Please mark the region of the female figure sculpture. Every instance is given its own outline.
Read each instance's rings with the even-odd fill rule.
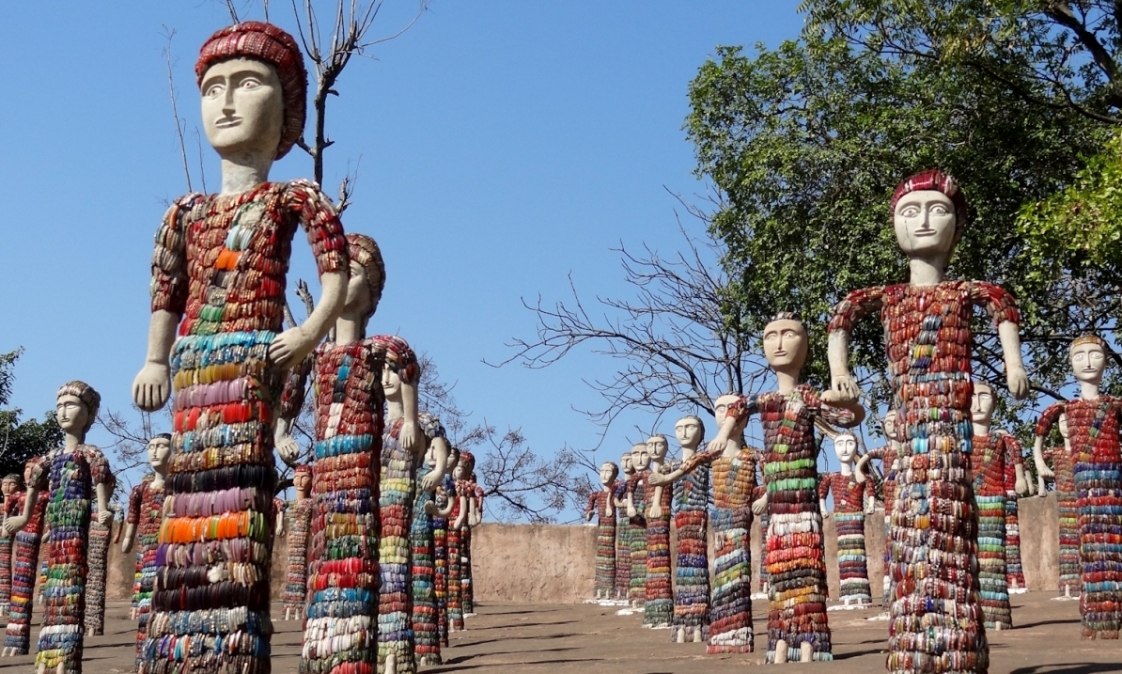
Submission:
[[[1074,479],[1074,462],[1066,415],[1061,413],[1056,424],[1059,428],[1063,443],[1058,447],[1043,451],[1042,459],[1050,460],[1050,470],[1054,477],[1054,488],[1057,502],[1059,525],[1059,572],[1058,589],[1063,599],[1077,598],[1081,590],[1080,548],[1078,499]],[[1038,471],[1038,493],[1045,494],[1044,475]]]
[[[217,31],[203,46],[195,69],[202,96],[203,125],[208,141],[221,157],[222,189],[215,195],[190,194],[175,201],[158,232],[153,260],[152,307],[146,362],[133,384],[133,401],[147,412],[162,408],[174,387],[176,400],[172,461],[166,486],[168,498],[199,508],[198,517],[169,517],[162,525],[156,575],[165,579],[153,595],[153,610],[139,674],[162,674],[184,668],[262,673],[270,671],[269,563],[273,534],[271,512],[276,476],[273,453],[275,414],[286,368],[303,360],[326,334],[344,307],[348,274],[347,244],[336,212],[320,189],[310,182],[270,183],[267,176],[273,162],[287,153],[303,133],[307,80],[299,47],[290,35],[269,23],[245,22]],[[291,241],[298,225],[306,230],[317,264],[323,292],[305,323],[282,332],[284,297]],[[231,548],[222,565],[201,563],[222,547]],[[207,593],[189,593],[202,579]]]
[[[10,603],[12,584],[12,536],[0,526],[0,615],[7,615]],[[22,513],[25,499],[25,494],[22,476],[14,473],[6,476],[0,482],[0,490],[3,494],[4,499],[1,524],[9,517]]]
[[[855,478],[860,484],[867,479],[866,466],[871,459],[879,459],[882,463],[882,494],[884,506],[884,538],[885,542],[883,551],[884,573],[882,584],[882,606],[889,607],[891,599],[891,539],[889,535],[892,515],[895,499],[900,443],[898,439],[898,416],[895,410],[889,410],[885,415],[883,421],[883,430],[886,441],[886,446],[871,451],[859,458],[855,470]]]
[[[651,474],[669,472],[664,463],[668,450],[666,437],[660,434],[650,437],[645,444],[646,454],[649,459],[647,471],[637,472],[629,486],[629,498],[633,502],[634,492],[637,487],[644,490],[646,501],[644,517],[646,524],[645,540],[646,570],[644,605],[644,626],[656,628],[669,627],[674,612],[670,573],[670,523],[672,488],[646,484]],[[635,515],[629,503],[629,515]]]
[[[102,524],[97,521],[98,513],[96,499],[91,504],[92,508],[88,536],[88,575],[86,587],[86,609],[83,623],[86,636],[99,636],[104,634],[107,570],[111,534],[116,514],[121,509],[117,505],[109,503],[110,515],[108,523]],[[110,499],[115,489],[116,483],[115,476],[110,472]]]
[[[153,472],[146,476],[130,493],[125,529],[121,544],[123,553],[131,552],[135,540],[139,545],[137,550],[131,618],[138,621],[136,649],[138,660],[146,637],[156,576],[156,559],[159,533],[164,513],[165,483],[171,452],[171,434],[164,433],[154,436],[147,444],[147,460]],[[186,515],[186,500],[181,500],[179,515]]]
[[[754,646],[750,595],[751,567],[749,537],[752,521],[752,497],[756,479],[755,450],[744,447],[741,436],[746,418],[741,424],[740,420],[721,442],[710,442],[706,451],[696,453],[675,470],[667,474],[651,475],[651,484],[656,486],[674,481],[706,464],[710,465],[713,488],[713,505],[711,520],[714,532],[714,553],[715,565],[710,607],[710,621],[707,653],[751,653]],[[739,400],[739,396],[725,395],[714,401],[714,413],[719,425],[725,423],[728,407]]]
[[[104,526],[114,517],[108,506],[114,480],[104,456],[98,448],[85,444],[86,434],[95,421],[100,404],[100,395],[85,382],[73,381],[62,386],[57,393],[56,418],[65,435],[64,445],[30,462],[28,489],[22,515],[11,519],[4,525],[14,531],[21,529],[31,517],[41,495],[47,503],[44,518],[48,528],[46,557],[48,572],[44,592],[46,604],[36,657],[36,669],[80,674],[82,670],[86,584],[88,577],[88,529],[93,502],[96,498],[98,518]]]
[[[449,618],[448,613],[449,605],[449,581],[450,563],[448,545],[449,518],[458,502],[452,473],[459,461],[459,449],[450,445],[447,465],[441,482],[434,492],[434,500],[426,505],[426,510],[433,516],[435,583],[439,643],[441,647],[448,647]]]
[[[832,491],[834,498],[834,518],[838,542],[837,553],[840,582],[840,598],[845,608],[857,608],[871,606],[871,589],[868,577],[865,538],[865,515],[872,512],[873,502],[873,483],[867,479],[862,483],[856,480],[857,439],[852,433],[844,432],[836,435],[833,440],[834,448],[840,467],[838,472],[825,474],[819,484],[818,494],[821,512],[826,515],[825,499]]]
[[[462,451],[456,469],[456,479],[460,505],[462,524],[460,528],[460,584],[461,606],[464,618],[475,616],[472,576],[471,531],[475,524],[476,496],[479,488],[474,478],[475,457],[470,452]]]
[[[296,498],[289,511],[287,563],[285,585],[282,594],[283,620],[303,619],[306,613],[308,566],[309,562],[308,547],[314,501],[311,497],[313,477],[312,467],[307,465],[297,465],[294,471],[292,480]]]
[[[613,490],[613,504],[617,510],[623,508],[617,527],[616,547],[615,598],[629,604],[631,573],[631,550],[634,527],[632,526],[626,509],[627,505],[624,497],[626,490],[626,486],[635,471],[631,453],[629,450],[621,456],[620,463],[621,479],[617,481]]]
[[[1098,336],[1086,335],[1073,340],[1070,350],[1073,371],[1080,388],[1080,399],[1056,403],[1045,410],[1037,424],[1034,456],[1039,474],[1046,477],[1053,476],[1043,461],[1042,444],[1058,417],[1066,413],[1074,467],[1074,482],[1077,495],[1082,591],[1080,597],[1083,639],[1118,639],[1122,625],[1122,518],[1122,451],[1118,434],[1122,428],[1122,401],[1099,392],[1106,360],[1106,345]]]
[[[632,608],[643,608],[646,600],[647,562],[648,553],[646,512],[647,502],[647,480],[650,475],[650,454],[645,442],[632,446],[632,464],[635,472],[627,479],[625,497],[628,517],[631,525],[630,536],[631,545],[630,552],[631,564],[629,598]]]
[[[590,493],[585,512],[585,520],[590,521],[597,516],[597,534],[596,563],[594,587],[594,598],[598,600],[609,600],[613,597],[616,561],[616,513],[613,503],[613,492],[618,474],[618,468],[615,463],[606,462],[600,466],[599,477],[602,489]]]
[[[891,536],[893,588],[888,669],[894,672],[986,672],[988,652],[973,569],[977,558],[977,535],[972,525],[976,517],[967,457],[970,452],[971,342],[970,324],[975,306],[983,306],[993,318],[1002,344],[1009,390],[1018,399],[1028,394],[1028,381],[1020,357],[1018,326],[1020,318],[1013,297],[998,286],[982,282],[945,280],[946,268],[955,244],[967,226],[967,203],[952,177],[937,171],[926,171],[905,180],[896,190],[889,205],[897,240],[909,260],[909,283],[853,291],[836,307],[829,328],[829,359],[834,391],[855,401],[859,391],[848,367],[849,335],[859,319],[878,313],[884,326],[894,398],[892,408],[899,411],[902,442]]]
[[[673,494],[674,523],[677,534],[677,561],[672,630],[672,640],[678,642],[702,642],[708,637],[709,617],[709,571],[707,549],[708,509],[710,498],[710,466],[704,463],[674,483]],[[704,435],[704,426],[700,418],[693,414],[678,420],[675,426],[675,434],[682,450],[682,462],[688,461],[696,454]]]
[[[975,380],[972,402],[973,451],[969,458],[978,513],[978,555],[981,601],[985,627],[999,630],[1012,628],[1011,612],[1007,581],[1006,540],[1005,475],[1007,466],[1014,466],[1017,476],[1017,489],[1026,490],[1023,462],[1018,465],[1014,457],[1021,457],[1022,451],[1020,443],[1008,432],[991,430],[994,401],[992,388],[984,382]]]
[[[417,494],[413,510],[413,519],[410,531],[412,554],[412,624],[415,642],[416,666],[442,664],[438,622],[438,612],[436,599],[433,518],[427,507],[432,501],[435,489],[444,476],[449,456],[449,449],[444,428],[436,417],[422,413],[418,419],[427,441],[426,456],[417,473]]]
[[[14,564],[12,574],[12,588],[8,621],[5,632],[2,656],[25,655],[29,653],[30,641],[30,625],[33,609],[34,589],[39,575],[38,563],[47,499],[37,499],[28,518],[21,528],[16,526],[17,520],[23,514],[26,502],[26,491],[21,498],[19,510],[5,517],[4,531],[14,538]],[[30,460],[24,467],[24,484],[30,483],[33,467],[39,459]]]

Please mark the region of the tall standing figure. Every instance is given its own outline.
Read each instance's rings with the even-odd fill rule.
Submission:
[[[832,491],[834,499],[834,518],[837,540],[837,560],[839,568],[840,588],[839,594],[845,608],[857,608],[871,606],[871,588],[868,576],[865,537],[865,526],[866,514],[872,512],[873,484],[869,479],[859,483],[856,471],[857,439],[852,433],[838,433],[833,440],[834,448],[840,467],[838,472],[823,475],[819,485],[820,510],[826,515],[825,499]]]
[[[84,623],[88,568],[88,528],[95,500],[99,520],[103,526],[112,520],[113,515],[108,506],[113,480],[107,460],[99,449],[85,443],[86,434],[96,419],[100,404],[100,395],[85,382],[73,381],[62,386],[57,393],[56,418],[65,435],[64,445],[31,462],[24,512],[9,522],[17,532],[30,519],[40,496],[47,502],[45,510],[47,579],[44,586],[45,608],[36,657],[36,666],[39,671],[81,674],[84,640]]]
[[[7,616],[10,603],[12,584],[12,536],[0,525],[0,615]],[[8,518],[22,513],[26,494],[22,475],[13,473],[6,476],[0,482],[0,490],[3,494],[4,499],[0,524]]]
[[[418,418],[426,440],[426,456],[417,473],[418,486],[410,534],[412,554],[412,627],[414,634],[417,666],[442,665],[441,646],[439,640],[439,614],[436,597],[433,517],[428,507],[432,502],[435,490],[442,480],[448,465],[450,450],[446,437],[446,433],[439,419],[423,412]]]
[[[136,649],[138,661],[147,632],[156,577],[156,557],[159,533],[164,514],[165,483],[171,454],[171,434],[164,433],[155,436],[147,443],[147,460],[153,472],[144,478],[130,493],[125,529],[121,544],[123,553],[131,552],[134,542],[138,543],[136,558],[131,618],[138,621]],[[175,514],[179,516],[196,516],[198,508],[188,508],[189,500],[179,500]]]
[[[18,511],[5,518],[4,526],[5,532],[14,537],[12,588],[8,620],[5,630],[3,656],[24,655],[29,654],[30,642],[30,625],[32,616],[34,591],[39,574],[38,565],[47,499],[38,499],[25,522],[21,522],[26,502],[26,491]],[[39,459],[35,458],[26,464],[24,470],[24,484],[30,484],[32,471]]]
[[[1042,452],[1043,441],[1058,418],[1066,413],[1073,464],[1074,485],[1077,497],[1079,536],[1079,557],[1082,586],[1080,605],[1083,639],[1118,639],[1122,630],[1122,451],[1119,434],[1122,429],[1122,400],[1099,393],[1106,361],[1106,343],[1096,335],[1086,335],[1071,342],[1070,353],[1074,375],[1080,386],[1080,399],[1056,403],[1045,410],[1037,424],[1034,457],[1040,475],[1051,478],[1052,472],[1044,464]]]
[[[866,466],[870,460],[877,459],[882,462],[882,494],[884,506],[884,538],[883,563],[884,573],[882,583],[882,605],[888,607],[891,602],[891,539],[890,535],[892,511],[895,504],[896,486],[899,465],[900,443],[898,439],[899,419],[897,412],[890,409],[883,418],[883,430],[887,445],[870,451],[859,459],[855,470],[857,482],[863,482],[867,479]]]
[[[646,443],[633,445],[631,453],[634,473],[627,479],[625,497],[628,518],[630,523],[630,559],[631,563],[629,600],[633,608],[643,608],[646,600],[647,564],[648,550],[646,521],[648,492],[647,485],[650,474],[650,455]]]
[[[307,584],[309,565],[309,547],[314,500],[312,496],[313,472],[311,465],[302,464],[295,467],[292,480],[296,498],[288,510],[287,539],[287,563],[284,588],[282,592],[283,620],[304,620],[306,614],[307,596]]]
[[[1042,450],[1041,462],[1051,461],[1050,468],[1045,464],[1054,479],[1054,488],[1058,510],[1059,566],[1058,589],[1064,599],[1074,599],[1080,595],[1081,583],[1078,499],[1074,479],[1074,459],[1066,414],[1061,414],[1053,423],[1058,426],[1062,439],[1061,446]],[[1045,494],[1045,475],[1038,470],[1038,494]],[[1043,436],[1039,442],[1044,442]]]
[[[474,476],[475,456],[466,450],[461,452],[459,461],[455,469],[455,476],[460,502],[460,507],[463,514],[460,530],[460,583],[461,605],[464,618],[475,616],[472,558],[471,552],[472,538],[472,529],[476,524],[476,495],[479,488]]]
[[[614,506],[618,509],[623,509],[617,525],[616,544],[615,598],[623,602],[629,602],[631,571],[631,549],[633,528],[627,515],[625,498],[626,485],[635,471],[630,450],[623,453],[620,460],[620,478],[615,484],[612,497]]]
[[[646,522],[645,539],[646,569],[643,625],[654,628],[669,627],[673,617],[673,605],[670,552],[670,527],[672,492],[670,486],[656,486],[645,484],[652,474],[669,472],[669,468],[664,463],[669,448],[665,436],[658,434],[650,437],[645,444],[648,463],[646,471],[632,478],[632,483],[629,487],[629,500],[633,497],[636,486],[644,490],[646,502],[645,512],[639,513],[629,505],[629,515],[642,514]]]
[[[139,674],[239,671],[243,674],[270,672],[269,566],[273,540],[274,428],[286,369],[304,359],[326,334],[343,308],[349,271],[346,242],[336,211],[316,185],[305,181],[268,183],[269,168],[302,137],[307,81],[299,46],[290,35],[268,23],[245,22],[219,30],[203,45],[195,69],[202,98],[202,121],[206,137],[221,159],[221,193],[211,195],[191,194],[174,201],[158,231],[152,265],[152,308],[146,362],[133,384],[133,401],[146,412],[162,408],[175,389],[173,457],[167,482],[168,499],[206,501],[207,511],[198,517],[167,517],[161,529],[157,561],[158,584]],[[292,239],[298,226],[306,230],[323,287],[320,299],[305,322],[282,332],[286,283]]]
[[[1026,397],[1029,384],[1021,361],[1018,328],[1020,318],[1014,298],[1002,288],[985,282],[944,280],[952,250],[967,226],[967,203],[954,178],[933,169],[910,177],[896,188],[889,209],[898,243],[909,260],[909,283],[854,290],[835,309],[829,328],[829,360],[834,390],[855,401],[859,392],[848,366],[849,336],[859,320],[878,313],[883,325],[893,393],[892,409],[898,410],[903,433],[891,538],[893,583],[888,670],[895,672],[987,672],[989,651],[981,618],[977,576],[977,518],[967,456],[971,451],[972,339],[970,328],[975,306],[982,306],[992,316],[1000,337],[1009,389],[1016,398]]]
[[[119,506],[111,503],[109,507],[111,512],[108,523],[102,525],[98,520],[98,512],[96,499],[92,503],[91,521],[89,525],[88,542],[88,576],[86,586],[86,604],[84,620],[84,629],[87,636],[100,636],[104,634],[106,590],[110,541],[116,512],[120,510]],[[110,500],[116,488],[116,477],[110,472],[108,476]]]
[[[806,327],[793,314],[783,313],[765,327],[763,341],[765,356],[777,379],[778,391],[741,398],[731,406],[714,443],[723,443],[750,415],[759,413],[764,430],[765,476],[767,484],[766,502],[770,517],[767,550],[770,590],[768,662],[832,660],[831,636],[826,615],[827,586],[821,511],[818,499],[817,448],[813,426],[818,420],[844,427],[857,425],[865,413],[856,401],[847,401],[831,391],[820,396],[799,380],[808,352]]]
[[[710,590],[707,546],[708,510],[710,499],[710,465],[701,465],[674,483],[673,498],[673,514],[677,539],[677,560],[672,629],[672,640],[679,643],[702,642],[707,638],[710,619],[709,594]],[[682,462],[687,461],[695,455],[704,437],[704,423],[695,415],[690,415],[678,420],[675,426],[675,435],[682,449]]]
[[[599,475],[602,489],[590,492],[585,512],[585,519],[590,522],[593,517],[597,518],[596,560],[594,584],[594,598],[598,600],[609,600],[613,598],[616,561],[616,539],[617,521],[616,510],[613,503],[613,493],[619,470],[614,462],[606,462],[600,466]]]
[[[459,449],[453,446],[449,450],[448,462],[440,485],[435,489],[433,501],[425,506],[433,518],[434,557],[438,639],[439,645],[443,647],[449,646],[448,635],[450,622],[449,617],[449,570],[450,563],[448,541],[449,518],[458,502],[452,473],[459,461]]]
[[[738,423],[723,443],[711,442],[705,451],[696,453],[671,473],[651,475],[651,484],[655,486],[675,481],[705,465],[710,466],[713,489],[713,506],[710,519],[714,534],[714,569],[710,606],[710,623],[707,650],[709,654],[753,652],[754,642],[751,601],[751,579],[750,534],[752,522],[752,501],[756,480],[756,465],[757,451],[743,446],[742,433],[746,419]],[[724,395],[714,401],[714,414],[719,425],[725,422],[729,406],[738,401],[740,396]]]

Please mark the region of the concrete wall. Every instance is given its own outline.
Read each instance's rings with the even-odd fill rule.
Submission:
[[[577,603],[592,595],[595,564],[596,527],[591,526],[482,524],[473,533],[475,597],[480,601],[513,601],[544,603]],[[1022,499],[1019,503],[1022,560],[1027,584],[1031,591],[1054,591],[1058,584],[1058,517],[1055,497],[1051,493],[1047,497]],[[870,579],[874,598],[879,598],[882,586],[884,537],[882,512],[866,519],[866,541]],[[107,598],[124,599],[131,596],[136,555],[121,553],[119,545],[113,545],[110,554]],[[837,597],[839,584],[836,556],[836,537],[833,518],[825,521],[828,580],[831,596]],[[288,539],[281,538],[276,543],[272,569],[272,596],[278,598],[283,585]],[[753,525],[752,564],[753,588],[757,590],[760,553],[759,526]]]

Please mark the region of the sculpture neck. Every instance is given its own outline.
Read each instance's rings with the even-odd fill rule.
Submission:
[[[1080,381],[1080,398],[1084,400],[1095,400],[1099,398],[1099,386],[1098,382],[1090,382]]]
[[[943,282],[945,277],[946,260],[940,257],[935,259],[921,258],[912,258],[909,262],[909,283],[913,286],[933,286]]]
[[[606,484],[602,484],[602,491],[606,493],[611,494],[613,490],[613,484],[610,482]]]
[[[387,398],[387,419],[388,421],[387,426],[404,416],[404,409],[403,402],[399,396],[395,396],[394,398]]]
[[[663,460],[659,459],[651,459],[651,460],[648,466],[648,470],[656,473],[661,472],[663,465]]]
[[[261,153],[248,152],[234,157],[221,157],[221,196],[241,194],[267,181],[270,168],[274,160],[271,156]]]
[[[852,462],[841,462],[840,465],[840,474],[847,477],[852,475],[853,471],[854,463]]]
[[[80,445],[84,443],[85,437],[85,432],[78,434],[67,433],[64,442],[64,450],[68,453],[72,452]]]
[[[974,437],[986,436],[990,434],[991,424],[990,420],[983,422],[972,422]]]
[[[682,460],[683,462],[689,459],[696,454],[697,446],[689,446],[681,445]]]
[[[335,339],[337,344],[349,344],[366,338],[367,320],[344,314],[337,319],[335,326]]]
[[[775,370],[778,384],[778,391],[782,394],[788,394],[794,391],[799,382],[800,369],[786,368],[783,370]]]
[[[166,468],[162,471],[158,470],[154,470],[153,477],[151,481],[150,486],[155,489],[163,489],[164,487],[166,476]]]

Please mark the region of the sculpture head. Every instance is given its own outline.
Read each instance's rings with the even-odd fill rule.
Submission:
[[[149,440],[147,447],[147,457],[149,465],[154,471],[162,474],[166,473],[170,456],[172,452],[171,443],[172,436],[166,432],[155,436]]]
[[[650,460],[661,463],[666,457],[668,452],[668,445],[667,438],[661,434],[654,434],[645,443]]]
[[[56,394],[56,417],[59,425],[66,433],[77,437],[82,441],[96,419],[100,404],[100,394],[86,383],[76,380],[63,385]]]
[[[978,424],[987,425],[991,422],[994,409],[994,400],[993,389],[988,383],[981,381],[975,381],[973,384],[973,393],[971,409],[971,417],[973,422]]]
[[[1066,413],[1060,415],[1058,420],[1058,424],[1061,436],[1065,441],[1069,438],[1068,432],[1069,434],[1068,423]]]
[[[437,443],[432,442],[439,437],[446,442],[446,432],[439,418],[432,414],[426,412],[418,414],[418,421],[421,429],[426,437],[427,443],[425,457],[425,464],[433,468],[436,464],[436,457]]]
[[[446,462],[445,475],[453,473],[459,462],[460,458],[460,450],[456,447],[450,445],[448,457]]]
[[[835,455],[841,464],[853,464],[856,458],[858,445],[856,437],[852,433],[846,432],[842,432],[833,438]]]
[[[894,410],[890,410],[885,415],[883,421],[883,430],[885,435],[888,440],[899,440],[898,431],[898,413]]]
[[[649,469],[651,456],[646,443],[634,444],[631,451],[632,463],[636,471],[639,472]]]
[[[473,454],[466,450],[459,451],[459,459],[456,466],[453,471],[453,477],[457,480],[468,480],[474,471],[475,463],[475,459]]]
[[[375,313],[384,289],[386,276],[383,258],[377,243],[371,238],[361,234],[351,233],[346,235],[350,262],[350,277],[347,288],[344,312],[358,318],[365,324]]]
[[[293,485],[298,500],[302,500],[307,498],[311,495],[313,477],[311,467],[305,464],[302,464],[295,467],[293,477]]]
[[[954,178],[937,170],[927,170],[910,177],[898,185],[891,199],[890,208],[898,244],[908,258],[940,260],[945,267],[968,222],[968,209],[965,197]]]
[[[621,457],[620,464],[621,470],[625,476],[633,474],[635,470],[631,452],[627,451]]]
[[[25,484],[31,483],[32,479],[32,464],[29,460],[25,465],[23,473],[23,479]]]
[[[729,407],[740,400],[740,396],[733,394],[725,394],[717,398],[714,402],[714,414],[716,422],[719,426],[723,424],[726,418]]]
[[[805,326],[794,313],[781,313],[765,326],[763,340],[765,357],[773,370],[797,374],[802,368],[807,358],[808,336]]]
[[[404,340],[396,336],[388,336],[383,338],[383,342],[386,346],[385,362],[383,370],[382,385],[385,397],[389,400],[396,400],[400,398],[402,382],[411,383],[416,383],[419,378],[419,370],[415,356],[411,348]]]
[[[18,491],[22,491],[24,482],[22,476],[14,473],[5,476],[0,483],[0,493],[3,493],[5,499],[11,496]]]
[[[1101,383],[1106,363],[1105,342],[1096,335],[1087,334],[1079,337],[1072,341],[1070,348],[1070,359],[1074,375],[1077,381],[1097,385]]]
[[[248,153],[265,153],[268,157],[279,159],[287,153],[302,135],[306,113],[307,76],[299,46],[289,34],[272,24],[253,21],[229,26],[214,33],[201,48],[195,71],[202,98],[203,126],[209,142],[222,157]]]
[[[678,420],[675,425],[675,435],[677,440],[682,447],[692,449],[696,449],[700,444],[704,435],[704,425],[701,419],[695,415],[689,415]]]
[[[619,470],[616,464],[610,461],[602,464],[600,468],[599,475],[601,485],[605,486],[609,486],[615,481],[618,476]]]

